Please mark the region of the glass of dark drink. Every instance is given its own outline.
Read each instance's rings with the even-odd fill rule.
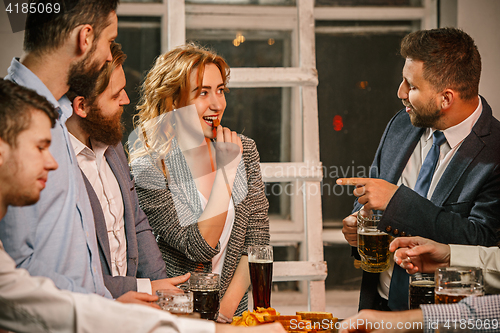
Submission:
[[[273,250],[271,245],[260,245],[258,246],[250,246],[248,250],[248,257],[253,299],[254,303],[254,311],[257,307],[270,308],[270,299],[272,283],[273,263]]]
[[[436,287],[435,292],[435,304],[443,304],[456,303],[469,296],[480,296],[484,295],[484,289],[482,269],[477,267],[445,267],[436,269],[435,274]]]
[[[383,213],[379,211],[369,210],[362,209],[358,212],[357,219],[357,230],[358,252],[361,258],[361,263],[360,267],[366,272],[375,273],[383,272],[389,268],[391,255],[389,249],[389,245],[393,237],[382,231],[378,230],[378,225]]]
[[[434,290],[435,290],[434,274],[417,273],[410,275],[409,294],[409,309],[418,309],[421,304],[434,304],[435,300]]]
[[[192,272],[189,281],[189,288],[193,296],[193,311],[200,314],[201,319],[216,320],[218,315],[220,299],[219,290],[219,274],[215,273]]]

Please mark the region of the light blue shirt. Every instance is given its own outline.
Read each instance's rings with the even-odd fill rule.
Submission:
[[[49,90],[36,75],[14,58],[8,71],[8,79],[18,84],[34,90],[51,102],[58,111],[60,116],[51,132],[52,140],[50,151],[59,165],[58,169],[49,173],[45,189],[41,192],[40,199],[35,205],[22,207],[9,207],[7,214],[0,224],[0,238],[8,254],[15,260],[17,267],[27,269],[32,276],[44,276],[52,279],[58,288],[83,293],[95,293],[106,297],[113,298],[104,285],[97,244],[93,214],[82,176],[69,139],[65,122],[72,114],[71,102],[65,97],[57,101]]]

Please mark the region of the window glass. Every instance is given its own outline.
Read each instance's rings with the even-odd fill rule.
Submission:
[[[319,74],[318,99],[320,146],[320,158],[323,164],[324,177],[322,185],[322,206],[323,218],[326,225],[336,223],[340,225],[343,218],[350,214],[354,199],[352,187],[344,187],[334,184],[338,177],[367,177],[374,156],[380,139],[387,123],[403,105],[397,96],[397,90],[401,81],[401,74],[404,62],[399,53],[399,45],[402,37],[411,31],[412,22],[406,22],[407,31],[392,31],[389,24],[386,30],[382,29],[374,33],[334,33],[316,33],[316,46],[317,68]]]
[[[268,214],[271,219],[286,220],[291,220],[291,210],[290,212],[291,197],[296,191],[296,182],[265,182],[265,190],[266,196],[269,202],[269,210]]]
[[[152,66],[156,57],[161,53],[161,17],[128,17],[120,16],[118,20],[118,36],[116,41],[121,44],[123,50],[127,56],[124,65],[124,69],[127,81],[125,89],[130,99],[130,104],[124,107],[124,113],[122,117],[125,127],[123,139],[124,147],[130,133],[133,129],[133,117],[136,112],[135,107],[139,99],[139,87],[145,76]]]
[[[188,29],[186,32],[186,38],[188,42],[194,42],[201,45],[209,47],[225,58],[225,59],[231,67],[287,67],[291,66],[290,61],[290,33],[281,31],[236,30],[194,30]]]
[[[121,0],[121,3],[162,3],[162,0]]]
[[[282,126],[283,117],[289,117],[290,110],[283,107],[283,96],[290,96],[289,88],[231,88],[229,93],[226,94],[227,106],[222,121],[222,125],[251,138],[255,141],[260,155],[261,162],[290,162],[290,150],[289,146],[290,134],[289,126]]]
[[[236,5],[265,5],[286,6],[296,6],[296,0],[185,0],[185,4],[213,4]]]
[[[422,0],[315,0],[315,6],[319,7],[322,6],[391,6],[398,7],[396,6],[407,7],[422,7]]]

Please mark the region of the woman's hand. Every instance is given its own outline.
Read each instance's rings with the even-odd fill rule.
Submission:
[[[223,127],[219,125],[217,128],[217,133],[215,146],[216,152],[217,169],[223,168],[227,170],[236,169],[239,163],[243,151],[241,139],[238,136],[236,132],[232,131],[228,127]]]

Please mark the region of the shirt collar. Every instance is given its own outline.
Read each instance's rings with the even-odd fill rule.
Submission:
[[[54,107],[54,108],[59,109],[60,106],[58,102],[47,87],[45,85],[32,71],[19,62],[19,58],[13,58],[11,65],[8,70],[8,75],[10,79],[14,82],[18,84],[36,91],[40,95],[45,97]]]
[[[99,169],[100,164],[104,157],[104,155],[109,146],[101,142],[91,139],[90,140],[92,146],[92,150],[84,144],[79,140],[71,133],[69,133],[70,140],[74,150],[76,156],[80,155],[85,157],[90,160],[96,160]]]
[[[460,123],[454,126],[448,128],[442,131],[446,138],[447,142],[452,149],[462,142],[470,133],[473,127],[479,118],[482,112],[482,104],[480,97],[478,106],[474,112],[470,116]],[[436,130],[437,129],[431,128],[427,128],[424,136],[426,141],[430,140],[431,137]]]
[[[95,153],[88,147],[74,136],[70,131],[69,133],[69,137],[76,156],[80,155],[80,154],[85,156],[89,158],[95,159],[96,157]]]

